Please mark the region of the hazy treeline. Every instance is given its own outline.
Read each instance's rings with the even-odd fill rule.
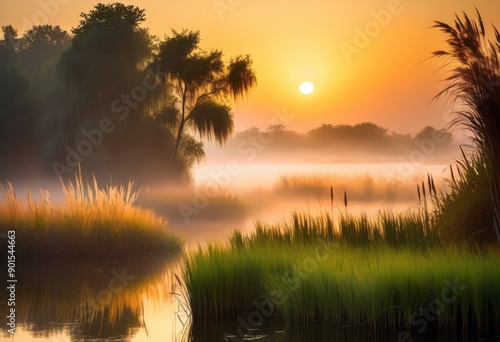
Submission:
[[[43,25],[45,26],[35,26],[20,37],[12,26],[3,27],[4,40],[0,42],[0,176],[28,174],[39,166],[38,156],[41,140],[34,134],[37,121],[46,113],[49,92],[54,83],[53,77],[60,54],[70,45],[70,35],[56,26]]]
[[[374,155],[389,156],[421,148],[428,157],[444,151],[453,144],[449,133],[429,127],[414,136],[396,134],[370,123],[348,126],[323,125],[305,134],[299,134],[277,124],[265,130],[254,128],[238,134],[230,141],[233,126],[233,113],[228,105],[230,98],[238,99],[257,84],[250,56],[238,56],[225,65],[222,50],[201,50],[199,32],[185,30],[160,39],[150,34],[148,28],[141,26],[145,20],[145,11],[137,7],[115,3],[107,5],[99,4],[87,13],[82,13],[79,23],[69,33],[54,25],[36,25],[21,35],[10,25],[2,27],[3,39],[0,43],[0,181],[24,177],[32,178],[39,172],[55,178],[72,175],[80,165],[85,174],[95,173],[100,178],[119,180],[170,180],[188,179],[193,165],[204,158],[205,153],[202,138],[228,144],[220,153],[239,153],[250,157],[262,151],[262,155],[294,156],[301,150],[308,159],[320,155],[330,160],[372,159]]]
[[[35,26],[21,36],[12,25],[2,27],[3,39],[0,43],[0,181],[24,176],[33,177],[38,169],[53,177],[66,177],[81,168],[86,175],[94,174],[114,181],[131,179],[143,181],[188,179],[192,165],[204,157],[202,137],[223,143],[233,130],[233,115],[227,101],[229,97],[240,98],[257,83],[249,56],[232,58],[228,64],[224,64],[221,50],[202,50],[199,45],[200,36],[198,31],[175,31],[161,39],[150,34],[148,28],[141,26],[145,19],[144,10],[134,6],[114,3],[106,5],[100,3],[87,13],[82,13],[80,21],[69,33],[57,26],[47,25]]]
[[[253,127],[247,130],[237,133],[223,150],[214,150],[212,155],[231,153],[236,156],[277,161],[281,158],[291,161],[322,161],[355,162],[399,161],[410,158],[416,159],[412,162],[438,162],[443,159],[449,160],[449,156],[457,154],[458,144],[451,133],[446,130],[427,126],[414,135],[396,133],[370,122],[353,125],[338,125],[324,124],[305,133],[301,133],[288,129],[282,125],[274,125],[264,129]]]
[[[159,107],[160,99],[166,96],[166,85],[158,82],[156,71],[151,70],[154,57],[154,38],[139,24],[145,20],[144,12],[136,7],[114,4],[109,6],[98,5],[93,11],[83,15],[79,25],[69,33],[53,25],[34,26],[20,37],[13,26],[3,26],[4,39],[0,46],[0,178],[4,179],[36,175],[36,170],[43,171],[50,176],[61,177],[72,174],[80,164],[83,170],[107,177],[122,178],[168,174],[167,170],[182,169],[173,167],[172,150],[172,136],[168,130],[156,122],[151,114]]]

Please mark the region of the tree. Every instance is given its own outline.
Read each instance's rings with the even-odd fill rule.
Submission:
[[[46,25],[38,25],[25,32],[20,40],[17,48],[19,55],[19,63],[29,72],[37,72],[42,70],[49,61],[53,65],[60,56],[63,51],[68,47],[71,38],[67,31],[63,30],[58,26]],[[54,65],[50,70],[53,72]]]
[[[137,31],[141,23],[145,21],[145,16],[144,9],[131,5],[127,6],[121,3],[105,4],[99,3],[88,13],[82,13],[80,22],[78,27],[72,29],[75,39],[79,40],[86,36],[91,30],[103,26],[108,26],[110,25],[115,26],[119,24],[126,25]]]
[[[43,104],[34,92],[23,68],[18,64],[17,55],[8,47],[0,45],[0,166],[0,182],[6,179],[13,180],[22,175],[33,174],[37,164],[37,147],[38,142],[33,133],[34,127],[43,110]]]
[[[175,110],[164,111],[162,115],[165,122],[169,122],[176,138],[174,150],[174,155],[177,159],[182,149],[183,142],[189,141],[188,136],[185,132],[187,125],[202,137],[215,140],[220,144],[224,143],[229,137],[233,130],[233,115],[230,107],[227,103],[231,97],[236,100],[242,97],[252,88],[256,85],[256,78],[249,55],[232,58],[227,68],[222,59],[222,51],[218,50],[205,51],[200,49],[199,45],[200,39],[199,31],[187,31],[177,32],[172,29],[173,37],[167,37],[160,45],[156,60],[162,71],[166,72],[167,81],[171,83],[176,100],[169,106]]]
[[[4,39],[4,45],[9,51],[14,52],[16,51],[17,45],[16,41],[18,34],[17,30],[16,30],[11,26],[13,25],[8,25],[6,26],[2,26],[3,35]]]
[[[35,49],[39,47],[55,47],[62,46],[70,40],[70,37],[67,31],[61,29],[58,25],[54,26],[50,25],[40,25],[34,26],[29,30],[25,32],[19,45],[19,50],[30,49]]]
[[[151,116],[165,99],[165,85],[158,81],[156,71],[144,67],[152,60],[151,41],[146,29],[139,27],[144,18],[142,9],[116,3],[108,5],[99,4],[89,13],[81,15],[80,25],[73,30],[74,38],[70,48],[63,53],[57,65],[55,86],[51,91],[49,112],[39,124],[46,137],[46,143],[42,151],[42,158],[47,169],[60,176],[73,172],[79,162],[84,172],[95,173],[108,177],[112,174],[114,180],[121,177],[137,179],[146,174],[159,175],[158,168],[162,167],[166,175],[168,163],[172,160],[173,138],[168,130],[159,126]],[[102,129],[104,122],[108,128]]]

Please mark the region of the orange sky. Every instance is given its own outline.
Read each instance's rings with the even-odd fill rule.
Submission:
[[[343,1],[335,0],[289,1],[241,0],[188,0],[184,1],[145,0],[141,1],[122,1],[127,4],[134,4],[146,10],[147,20],[145,24],[155,34],[162,36],[173,28],[177,30],[184,28],[201,31],[202,47],[222,49],[227,57],[242,54],[251,54],[257,72],[258,86],[246,100],[234,106],[236,129],[241,130],[253,125],[263,127],[279,122],[274,118],[276,112],[286,112],[290,118],[285,122],[289,128],[303,132],[322,123],[341,124],[353,124],[363,121],[371,121],[399,132],[416,132],[426,125],[445,126],[448,122],[449,108],[442,103],[431,103],[432,98],[442,86],[443,73],[434,73],[440,64],[435,61],[424,61],[434,50],[444,48],[445,36],[435,29],[430,29],[433,20],[451,22],[454,14],[463,10],[473,15],[475,5],[480,10],[486,23],[493,22],[500,26],[500,1],[492,0],[477,1],[455,0],[444,3],[433,0],[359,0]],[[0,26],[11,24],[21,32],[32,24],[57,24],[68,30],[77,25],[80,13],[89,11],[97,2],[87,0],[20,0],[12,2],[3,1],[0,5]],[[303,80],[315,83],[316,91],[308,96],[300,94],[298,87]]]

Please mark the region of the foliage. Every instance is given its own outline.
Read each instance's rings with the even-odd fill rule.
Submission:
[[[462,242],[482,244],[496,242],[496,237],[494,231],[490,228],[493,220],[493,207],[492,198],[489,194],[490,185],[489,180],[490,170],[488,170],[488,164],[478,154],[474,154],[468,157],[464,155],[462,160],[458,161],[454,173],[453,166],[450,165],[451,175],[449,190],[438,198],[436,211],[437,215],[437,229],[440,230],[443,241],[449,243],[458,243]]]
[[[114,180],[144,177],[140,181],[157,177],[162,177],[179,172],[172,159],[173,139],[169,131],[158,124],[151,116],[165,100],[166,93],[165,86],[158,82],[154,66],[146,68],[152,56],[151,37],[146,30],[138,26],[144,19],[143,9],[116,3],[108,5],[98,4],[90,13],[82,13],[80,24],[73,32],[75,37],[70,48],[63,53],[57,65],[55,85],[51,91],[49,112],[39,123],[39,128],[45,138],[45,145],[41,153],[45,169],[60,176],[65,176],[75,171],[78,162],[86,174],[93,173],[109,179],[112,173]],[[80,144],[92,144],[90,152],[71,156],[69,150],[77,151]],[[112,134],[102,131],[102,121],[111,122]],[[94,143],[88,138],[89,132],[95,132]]]
[[[311,243],[296,240],[287,246],[269,237],[266,243],[244,247],[219,247],[211,246],[197,251],[187,259],[184,273],[194,322],[211,317],[233,317],[262,308],[265,299],[274,304],[265,308],[274,307],[273,314],[280,314],[287,324],[318,322],[338,325],[367,326],[415,327],[416,321],[435,300],[443,301],[442,292],[451,284],[455,284],[454,296],[448,296],[441,312],[433,318],[439,327],[462,329],[461,324],[486,328],[499,329],[498,320],[500,313],[497,309],[500,304],[497,288],[500,283],[500,268],[497,251],[489,250],[481,254],[473,250],[458,248],[416,250],[404,248],[394,249],[385,246],[356,248],[340,245],[321,239]]]
[[[0,45],[0,165],[0,179],[7,177],[17,177],[34,171],[38,165],[37,160],[37,146],[39,142],[34,134],[35,123],[41,115],[44,107],[42,101],[33,91],[30,77],[24,71],[18,62],[18,54],[14,54],[10,49]]]
[[[80,22],[78,27],[71,30],[77,40],[84,38],[92,29],[97,29],[101,26],[116,25],[120,26],[125,25],[137,29],[141,23],[145,21],[145,15],[144,10],[132,5],[127,6],[121,3],[104,4],[99,3],[88,13],[82,13]]]
[[[10,230],[14,230],[16,235],[16,254],[24,259],[63,258],[114,258],[132,255],[152,253],[178,253],[182,248],[182,240],[168,231],[166,222],[149,210],[139,208],[134,205],[137,195],[133,190],[133,183],[129,183],[126,187],[121,185],[100,188],[95,178],[91,184],[84,182],[82,175],[76,175],[74,182],[62,183],[62,187],[66,201],[65,206],[55,206],[50,204],[48,191],[41,192],[39,200],[34,200],[28,191],[27,196],[27,203],[23,203],[17,196],[12,184],[8,189],[1,188],[4,198],[0,203],[0,232],[5,233]]]
[[[252,62],[249,56],[240,56],[231,60],[227,67],[222,60],[222,51],[218,50],[204,51],[199,46],[200,36],[198,31],[187,31],[177,32],[173,30],[173,35],[160,43],[156,61],[166,73],[166,81],[173,85],[173,92],[176,98],[169,111],[163,111],[162,115],[167,114],[171,117],[166,120],[176,137],[174,155],[182,157],[182,143],[186,128],[190,128],[201,136],[210,140],[215,139],[220,145],[228,139],[233,129],[233,118],[230,107],[222,101],[228,101],[230,96],[236,99],[240,98],[256,85],[255,73],[251,67]]]
[[[54,26],[50,25],[39,25],[37,26],[33,26],[29,31],[25,32],[20,42],[19,47],[20,50],[31,49],[36,49],[39,45],[46,46],[62,46],[71,39],[68,33],[60,28],[58,25]]]
[[[353,125],[341,125],[323,124],[304,133],[300,133],[290,129],[282,124],[271,125],[264,129],[253,127],[237,133],[227,144],[224,150],[224,154],[231,153],[240,154],[242,146],[247,147],[252,139],[259,139],[259,143],[267,147],[259,152],[259,158],[266,157],[274,158],[276,156],[298,158],[298,152],[301,158],[309,161],[313,158],[327,160],[331,162],[333,158],[341,162],[358,160],[363,162],[377,160],[385,161],[394,160],[400,161],[399,157],[407,155],[416,150],[424,153],[425,161],[429,162],[441,159],[459,151],[451,133],[446,130],[428,126],[423,128],[414,135],[392,132],[371,122],[365,122]]]
[[[12,25],[8,25],[6,26],[2,26],[2,29],[4,41],[3,44],[6,49],[11,52],[15,52],[17,47],[17,45],[16,40],[18,36],[18,32],[14,29]]]
[[[447,79],[447,85],[437,96],[447,95],[456,103],[460,105],[453,124],[463,127],[473,133],[472,143],[476,154],[472,168],[465,164],[464,176],[469,178],[462,178],[457,190],[448,200],[454,198],[458,201],[468,203],[474,206],[477,201],[486,202],[491,201],[489,220],[477,233],[485,228],[492,231],[496,237],[497,242],[500,243],[500,140],[498,136],[500,129],[500,32],[493,26],[495,39],[491,40],[487,39],[484,25],[481,15],[477,12],[476,19],[471,19],[464,12],[463,19],[457,16],[453,26],[438,21],[435,26],[447,35],[449,49],[434,52],[434,56],[447,58],[447,65],[452,66],[450,75]],[[486,182],[486,187],[480,187],[482,193],[466,191],[463,198],[457,195],[466,182],[470,182],[470,187],[474,188],[478,176]],[[469,210],[470,217],[463,221],[464,223],[482,220],[483,210]],[[449,215],[456,215],[456,208],[463,204],[447,202],[451,205]],[[457,229],[463,231],[469,228],[465,227]],[[447,207],[443,207],[446,216]]]

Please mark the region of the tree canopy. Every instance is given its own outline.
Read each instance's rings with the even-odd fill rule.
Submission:
[[[174,155],[177,157],[182,149],[182,143],[186,138],[185,129],[186,125],[201,137],[216,141],[220,144],[224,143],[229,137],[233,130],[233,115],[228,104],[230,96],[236,100],[242,97],[256,85],[256,76],[249,56],[239,56],[231,59],[227,67],[222,58],[222,50],[205,51],[200,48],[200,35],[198,31],[186,31],[178,32],[173,29],[171,37],[167,37],[160,44],[156,60],[162,70],[166,72],[166,80],[172,84],[172,90],[177,99],[170,106],[173,110],[166,110],[161,113],[164,121],[168,122],[176,137],[176,142]]]

